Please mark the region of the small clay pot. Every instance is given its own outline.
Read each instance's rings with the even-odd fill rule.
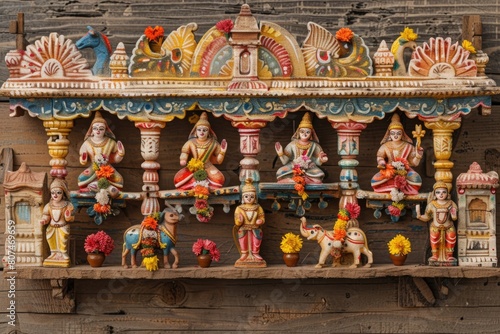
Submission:
[[[396,255],[390,254],[390,257],[392,261],[395,266],[400,266],[404,265],[405,261],[406,261],[407,255]]]
[[[212,261],[211,256],[210,254],[201,254],[197,256],[198,263],[200,267],[205,268],[210,267]]]
[[[93,267],[101,267],[106,257],[104,254],[105,253],[88,253],[87,256],[87,260],[90,266]]]
[[[287,267],[293,267],[297,266],[299,259],[300,258],[299,253],[284,253],[283,255],[283,259]]]

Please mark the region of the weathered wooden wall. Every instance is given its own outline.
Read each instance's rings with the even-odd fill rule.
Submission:
[[[221,332],[279,331],[300,332],[390,332],[413,333],[475,332],[498,333],[500,304],[500,279],[425,279],[438,299],[434,307],[405,308],[401,306],[426,306],[424,302],[418,294],[405,295],[411,277],[359,280],[323,279],[287,280],[281,280],[198,280],[190,279],[170,281],[130,280],[74,280],[75,303],[67,299],[54,301],[48,280],[17,280],[18,330],[23,333],[106,333],[175,331],[180,332],[212,331]],[[462,15],[480,14],[483,22],[483,48],[491,57],[486,73],[491,77],[499,76],[500,44],[498,14],[500,5],[484,0],[472,3],[464,1],[247,1],[258,18],[280,24],[302,41],[307,34],[307,21],[313,21],[332,31],[347,25],[363,37],[373,54],[381,40],[392,41],[406,25],[418,31],[420,42],[434,36],[447,36],[460,40]],[[122,41],[129,53],[147,25],[163,25],[167,31],[189,22],[198,22],[198,38],[218,20],[236,16],[243,1],[170,1],[166,2],[74,0],[28,1],[1,0],[0,5],[0,60],[14,45],[14,36],[8,33],[8,23],[20,11],[25,13],[27,40],[32,41],[55,31],[75,40],[85,33],[87,24],[106,32],[113,46]],[[500,171],[500,145],[495,137],[500,123],[500,110],[495,107],[491,116],[483,117],[473,113],[464,119],[463,127],[455,133],[452,159],[455,164],[454,175],[465,172],[471,162],[478,161],[485,170]],[[8,103],[0,103],[0,148],[14,148],[14,170],[24,161],[35,171],[48,171],[47,137],[40,121],[31,117],[8,118]],[[398,231],[412,238],[414,251],[410,254],[409,263],[424,263],[427,225],[411,217],[393,225],[387,218],[374,219],[371,210],[364,209],[361,221],[377,263],[389,263],[385,243]],[[190,250],[193,241],[200,237],[208,237],[217,241],[222,253],[221,265],[232,265],[238,256],[231,237],[232,213],[226,214],[217,206],[215,219],[208,224],[199,223],[190,215],[180,224],[178,249],[181,255],[181,266],[195,266],[195,259]],[[125,191],[141,191],[142,179],[139,130],[129,123],[107,114],[107,118],[118,139],[123,141],[127,152],[124,160],[116,166],[125,178]],[[178,154],[192,126],[186,119],[169,122],[162,133],[160,159],[160,189],[173,189],[173,174],[179,169]],[[269,124],[261,133],[262,151],[258,157],[263,181],[273,181],[276,168],[274,142],[287,143],[303,113],[299,112]],[[281,234],[290,231],[297,232],[297,217],[285,209],[278,213],[270,213],[271,202],[262,202],[267,220],[261,253],[271,265],[281,263],[279,245]],[[374,153],[388,123],[388,119],[371,124],[362,134],[358,170],[362,189],[369,189],[369,180],[376,171]],[[219,138],[227,138],[229,151],[221,168],[229,185],[237,184],[237,171],[240,158],[238,132],[223,119],[209,117]],[[119,264],[121,235],[126,227],[141,222],[140,203],[128,203],[127,208],[118,216],[110,219],[101,226],[112,235],[119,247],[107,261],[108,265]],[[336,135],[326,121],[315,119],[314,124],[323,147],[331,159],[325,166],[328,174],[326,182],[336,182],[339,174]],[[76,178],[83,169],[78,163],[78,150],[91,120],[78,118],[69,138],[71,142],[68,158],[68,180],[71,188],[76,189]],[[76,259],[84,264],[83,239],[87,234],[96,231],[97,227],[82,211],[71,228],[76,240]],[[331,228],[337,207],[336,201],[332,201],[325,211],[314,210],[308,214],[309,219]],[[423,191],[430,191],[433,178],[425,172],[432,162],[430,134],[423,141],[427,156],[417,171],[424,177]],[[0,329],[10,331],[5,314],[8,285],[3,279],[0,284]],[[317,243],[305,242],[302,256],[304,265],[314,263],[318,253]],[[0,234],[4,231],[4,198],[0,197]],[[0,66],[0,85],[7,77],[6,66]],[[404,120],[406,129],[411,129],[416,120]],[[3,253],[3,238],[0,238],[0,253]],[[91,62],[93,54],[85,52]]]

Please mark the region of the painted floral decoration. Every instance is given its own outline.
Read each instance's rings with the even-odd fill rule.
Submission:
[[[158,224],[160,214],[157,212],[151,214],[144,218],[141,224],[141,237],[140,244],[141,254],[143,258],[142,264],[150,271],[154,271],[158,270],[158,264],[159,260],[157,254],[157,249],[161,249],[167,247],[159,241]]]
[[[305,180],[305,169],[306,171],[311,163],[310,159],[305,153],[294,160],[293,175],[292,179],[295,183],[294,189],[295,189],[300,197],[305,201],[309,197],[305,190],[306,181]]]
[[[101,230],[93,234],[88,235],[85,240],[84,245],[85,252],[89,254],[92,253],[102,253],[107,256],[113,251],[114,247],[114,241],[108,234]]]
[[[285,234],[282,238],[280,245],[280,249],[281,249],[283,253],[298,253],[301,249],[303,245],[303,241],[301,237],[297,235],[290,232]]]
[[[96,215],[97,222],[107,218],[107,214],[108,215],[112,213],[111,204],[111,199],[109,195],[107,190],[110,185],[109,180],[113,177],[115,170],[112,166],[108,164],[108,157],[103,154],[97,154],[93,163],[92,167],[98,179],[98,191],[95,196],[96,202],[93,206],[94,215]]]
[[[463,48],[473,54],[475,54],[477,52],[475,48],[470,41],[466,40],[463,40],[462,45]]]
[[[410,239],[400,234],[397,234],[395,237],[388,242],[388,249],[390,254],[395,255],[406,255],[410,253],[411,251],[411,244]]]
[[[212,260],[217,261],[217,263],[220,259],[220,252],[216,245],[216,243],[208,239],[199,239],[193,244],[192,249],[193,253],[197,256],[203,254],[210,254]]]
[[[350,28],[345,28],[345,27],[338,30],[335,35],[336,39],[342,42],[350,42],[351,40],[354,36],[354,34]]]
[[[198,159],[192,158],[188,163],[187,167],[193,174],[195,181],[193,189],[193,193],[195,198],[194,206],[196,210],[196,217],[198,221],[203,222],[209,222],[213,215],[213,208],[208,205],[209,191],[209,183],[207,179],[207,173],[205,169],[204,162]]]

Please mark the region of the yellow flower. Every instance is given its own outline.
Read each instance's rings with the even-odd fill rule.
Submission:
[[[393,255],[406,255],[410,253],[411,251],[411,243],[409,239],[400,234],[398,234],[386,245],[388,245],[389,253]]]
[[[187,167],[189,171],[193,172],[204,169],[204,162],[198,159],[192,158],[188,163]]]
[[[408,41],[414,41],[418,38],[418,34],[414,33],[413,29],[409,28],[410,27],[405,27],[403,31],[399,36]]]
[[[142,262],[148,271],[154,271],[158,270],[158,264],[159,260],[157,256],[155,255],[151,257],[145,257]]]
[[[334,230],[345,230],[347,225],[348,220],[337,219],[337,220],[334,226]]]
[[[406,205],[402,202],[392,202],[392,206],[396,207],[400,210],[403,210],[405,206]]]
[[[301,250],[303,241],[302,240],[299,235],[296,235],[290,232],[291,233],[286,233],[282,238],[281,242],[280,247],[283,253],[297,253]]]
[[[471,53],[475,54],[476,53],[476,49],[475,48],[470,41],[466,40],[463,40],[462,45],[463,48]]]

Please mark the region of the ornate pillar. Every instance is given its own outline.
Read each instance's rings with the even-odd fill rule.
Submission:
[[[339,204],[339,208],[344,208],[347,203],[357,203],[356,192],[358,188],[358,175],[355,167],[360,163],[355,159],[359,153],[359,147],[360,135],[367,125],[365,124],[354,122],[331,122],[332,127],[337,131],[338,141],[338,150],[337,152],[341,159],[338,164],[341,168],[340,179],[341,196]]]
[[[67,160],[65,159],[68,153],[68,149],[70,142],[68,136],[73,126],[73,120],[49,120],[43,121],[43,125],[49,138],[47,142],[49,154],[52,158],[49,163],[52,168],[50,172],[51,177],[65,179],[68,173],[66,168],[67,164]]]
[[[450,159],[452,151],[452,135],[454,130],[458,129],[461,125],[461,117],[454,121],[427,121],[424,123],[426,128],[433,130],[433,144],[436,161],[434,163],[434,167],[436,170],[434,177],[436,181],[442,181],[446,183],[451,187],[452,186],[453,176],[451,170],[455,164]]]
[[[252,178],[254,182],[260,182],[260,175],[258,169],[259,162],[255,157],[260,151],[260,137],[259,139],[260,130],[268,123],[265,121],[232,121],[232,126],[237,128],[240,135],[240,151],[244,157],[240,162],[240,166],[241,166],[239,178],[241,183],[244,183],[247,178]]]
[[[160,211],[160,206],[158,198],[159,184],[158,186],[159,179],[158,170],[160,169],[160,165],[157,161],[159,154],[159,149],[161,129],[165,128],[166,122],[150,121],[145,122],[135,122],[135,126],[140,129],[141,139],[141,155],[145,161],[140,165],[144,170],[142,191],[147,193],[141,206],[141,212],[144,216]]]

